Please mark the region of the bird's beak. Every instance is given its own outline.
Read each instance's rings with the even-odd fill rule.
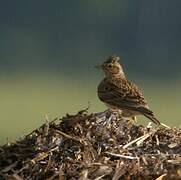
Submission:
[[[95,68],[100,69],[102,68],[102,65],[98,64],[99,65],[94,66]]]

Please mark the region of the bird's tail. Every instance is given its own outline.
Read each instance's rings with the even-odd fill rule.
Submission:
[[[148,118],[153,122],[158,125],[160,125],[161,124],[159,120],[157,119],[152,111],[144,107],[145,108],[141,107],[140,110],[140,111],[144,116]]]
[[[144,116],[148,118],[154,122],[155,124],[160,125],[160,121],[153,115],[155,114],[144,114]]]

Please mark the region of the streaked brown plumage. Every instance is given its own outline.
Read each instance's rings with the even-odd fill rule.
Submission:
[[[157,124],[160,124],[159,120],[155,117],[153,113],[149,108],[147,103],[143,95],[136,85],[126,79],[125,75],[121,66],[118,61],[119,59],[120,58],[114,55],[110,57],[102,64],[98,66],[103,70],[105,74],[105,77],[101,82],[98,87],[98,95],[101,101],[103,101],[108,107],[112,109],[121,110],[123,116],[128,117],[134,118],[136,115],[140,115],[141,114],[145,116]]]

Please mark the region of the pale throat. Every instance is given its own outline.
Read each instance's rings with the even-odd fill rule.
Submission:
[[[124,78],[125,78],[125,75],[123,70],[121,66],[119,69],[119,74],[118,72],[119,76],[120,76]]]

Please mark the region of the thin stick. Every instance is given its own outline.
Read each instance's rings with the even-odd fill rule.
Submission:
[[[72,139],[78,142],[81,142],[79,138],[76,138],[69,135],[59,130],[55,130],[55,132],[69,139]]]
[[[49,130],[49,119],[47,114],[45,114],[45,123],[43,131],[44,129],[44,136],[48,136]]]
[[[125,155],[117,154],[109,152],[105,152],[106,154],[117,157],[129,159],[133,160],[136,159],[138,160],[139,158],[138,157],[134,157]]]
[[[156,179],[154,180],[161,180],[166,179],[164,177],[168,174],[164,174],[160,176]]]
[[[40,153],[40,154],[31,160],[30,161],[31,163],[36,164],[36,162],[37,162],[44,159],[48,156],[50,155],[48,154],[59,149],[59,148],[57,145],[56,147],[49,150],[50,151]]]
[[[129,147],[131,145],[139,141],[139,140],[142,140],[142,139],[147,138],[154,132],[149,132],[149,133],[147,133],[147,134],[143,135],[138,138],[128,143],[129,143],[123,146],[123,148],[126,148]],[[148,135],[149,135],[149,136]],[[148,136],[148,137],[147,137]]]
[[[136,142],[137,147],[138,146],[143,143],[146,139],[150,137],[151,133],[146,134],[143,138],[142,138]]]
[[[170,129],[172,128],[163,123],[161,123],[162,126],[167,128]]]

